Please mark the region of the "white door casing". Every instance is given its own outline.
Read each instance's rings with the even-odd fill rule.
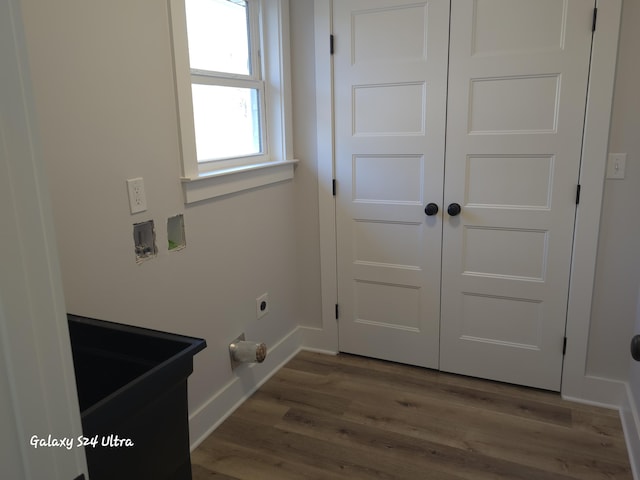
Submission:
[[[31,444],[32,436],[76,439],[82,431],[64,301],[45,172],[39,153],[26,44],[19,0],[0,2],[0,143],[0,217],[3,227],[3,247],[0,253],[0,364],[0,416],[2,427],[0,434],[0,468],[4,478],[32,480],[37,479],[72,479],[87,471],[84,449],[36,448]]]
[[[445,0],[423,2],[352,0],[334,2],[335,58],[335,109],[337,187],[338,283],[340,290],[340,350],[433,368],[438,366],[441,221],[439,214],[428,218],[423,211],[427,202],[441,204],[444,149],[449,1]]]
[[[410,120],[423,117],[432,128],[445,114],[425,101],[411,102],[408,95],[398,96],[400,83],[416,85],[415,76],[402,79],[411,37],[426,39],[431,50],[438,37],[433,29],[421,37],[415,12],[400,29],[402,14],[418,7],[395,2],[375,3],[335,2],[334,29],[338,39],[349,38],[350,55],[335,51],[337,210],[338,250],[338,279],[341,312],[340,350],[437,368],[438,359],[425,362],[425,352],[436,353],[440,341],[441,368],[450,371],[559,390],[573,228],[589,60],[593,3],[582,0],[536,2],[497,0],[452,3],[452,23],[445,197],[444,206],[437,196],[435,174],[438,170],[438,136],[429,137]],[[425,242],[423,235],[435,236],[444,219],[441,336],[433,319],[440,306],[436,297],[437,242]],[[427,219],[417,206],[433,200],[441,206],[439,215]],[[424,25],[447,25],[448,19],[435,20],[436,7],[430,1]],[[439,69],[430,50],[423,66],[436,79]],[[462,204],[462,215],[452,218],[443,211],[451,201]],[[416,178],[423,182],[422,196],[410,196]],[[425,152],[424,163],[410,161],[410,157]],[[413,269],[415,281],[407,281],[406,271]],[[368,47],[359,60],[354,53]],[[404,32],[398,39],[389,32]],[[402,216],[409,210],[416,216]],[[437,135],[436,129],[423,130]]]

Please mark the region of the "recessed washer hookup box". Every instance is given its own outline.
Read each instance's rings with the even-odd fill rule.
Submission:
[[[187,378],[193,370],[193,356],[207,346],[204,339],[185,336],[68,314],[68,320],[84,438],[79,443],[85,448],[90,478],[94,480],[138,480],[143,479],[166,480],[191,480],[191,471],[187,395]]]

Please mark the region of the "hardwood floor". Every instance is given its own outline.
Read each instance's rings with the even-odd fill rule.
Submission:
[[[618,412],[563,401],[558,394],[475,379],[349,355],[330,356],[302,351],[265,384],[192,453],[193,480],[380,479],[431,479],[444,480],[525,479],[529,480],[594,479],[632,479]]]

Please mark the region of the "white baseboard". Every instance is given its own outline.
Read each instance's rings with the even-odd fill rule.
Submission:
[[[329,350],[318,348],[314,348],[303,346],[301,348],[302,351],[312,352],[331,356],[337,356],[339,352],[333,350]]]
[[[561,393],[563,399],[580,403],[611,409],[619,410],[625,395],[625,382],[592,376],[586,375],[580,379],[579,388],[568,393],[564,387]]]
[[[191,442],[190,447],[192,452],[199,445],[230,415],[247,399],[285,364],[301,350],[302,339],[300,327],[296,327],[278,343],[270,348],[266,360],[261,364],[252,364],[239,367],[236,371],[236,377],[215,394],[202,406],[190,415],[189,424]]]
[[[640,413],[637,407],[638,402],[634,398],[632,392],[628,383],[625,383],[625,388],[626,394],[624,397],[623,402],[620,408],[620,414],[626,442],[629,454],[629,458],[634,478],[634,480],[640,480]]]
[[[337,332],[327,332],[327,329],[300,326],[299,328],[301,333],[301,338],[303,349],[323,353],[334,354],[338,353],[338,348]]]
[[[574,392],[570,395],[563,393],[562,397],[567,400],[594,406],[618,410],[620,415],[634,480],[640,480],[640,417],[630,388],[627,382],[613,380],[591,376],[584,376],[579,392]]]

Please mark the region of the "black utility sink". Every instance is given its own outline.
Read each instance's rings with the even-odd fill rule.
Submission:
[[[68,314],[68,320],[84,438],[82,442],[85,448],[90,478],[94,480],[191,480],[188,420],[187,391],[187,378],[193,370],[193,356],[206,347],[206,340]]]

